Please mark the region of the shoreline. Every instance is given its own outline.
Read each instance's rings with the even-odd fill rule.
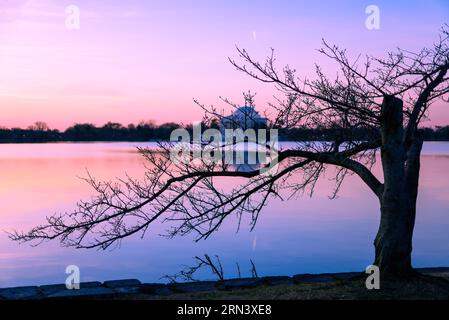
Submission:
[[[68,290],[64,284],[0,288],[0,300],[32,300],[55,299],[121,299],[125,298],[136,299],[158,299],[183,298],[194,297],[198,294],[203,295],[220,298],[220,295],[239,294],[248,290],[256,292],[263,290],[289,289],[307,287],[313,290],[314,286],[319,289],[324,286],[337,285],[352,281],[357,277],[357,282],[363,283],[368,275],[362,272],[340,272],[338,273],[304,274],[298,274],[291,276],[267,276],[255,278],[238,278],[214,281],[203,281],[172,283],[143,283],[137,279],[125,279],[104,281],[80,282],[80,289]],[[417,268],[416,270],[422,274],[449,279],[449,267],[432,267],[428,268]],[[363,275],[367,276],[360,279]]]

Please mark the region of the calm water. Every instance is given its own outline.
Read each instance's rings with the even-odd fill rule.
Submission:
[[[361,270],[371,263],[373,258],[373,240],[379,223],[378,203],[368,189],[355,177],[350,177],[343,186],[339,198],[334,200],[328,198],[332,189],[332,183],[325,179],[319,183],[313,198],[304,196],[285,202],[271,201],[262,213],[257,226],[251,233],[246,225],[237,234],[235,221],[229,219],[223,228],[206,241],[196,242],[190,237],[168,239],[161,237],[167,226],[158,224],[149,229],[144,240],[137,237],[126,239],[120,248],[110,251],[80,250],[59,247],[58,243],[47,243],[37,247],[12,243],[4,232],[0,232],[0,287],[20,285],[61,283],[65,281],[65,267],[72,263],[81,267],[81,281],[117,279],[122,278],[138,278],[144,281],[161,281],[160,277],[178,272],[184,264],[193,264],[192,256],[206,254],[220,256],[226,277],[235,277],[237,273],[235,265],[239,263],[243,277],[250,274],[250,258],[255,262],[259,275],[276,275]],[[124,176],[125,172],[137,178],[143,172],[142,159],[135,151],[136,143],[85,143],[79,144],[12,144],[0,145],[0,230],[27,229],[44,221],[46,215],[71,209],[76,201],[90,197],[91,191],[79,177],[86,176],[86,168],[98,179],[108,179]],[[414,266],[449,266],[449,143],[425,143],[424,150],[413,258]],[[210,278],[209,273],[202,273],[201,278]]]

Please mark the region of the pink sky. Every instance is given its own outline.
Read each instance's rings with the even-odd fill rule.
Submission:
[[[202,112],[193,102],[194,97],[207,104],[219,104],[219,95],[239,101],[242,92],[249,90],[257,92],[258,109],[264,110],[274,91],[269,86],[260,84],[237,72],[227,61],[227,57],[236,57],[235,45],[245,48],[256,57],[263,58],[271,48],[276,49],[279,64],[287,63],[296,68],[300,75],[311,75],[314,62],[319,62],[332,73],[333,69],[316,51],[323,37],[346,48],[355,55],[362,53],[379,55],[398,46],[413,50],[432,43],[439,29],[448,19],[449,5],[443,0],[420,2],[399,1],[392,5],[387,1],[376,1],[381,11],[381,30],[371,31],[365,28],[365,7],[371,3],[364,1],[324,1],[319,4],[297,1],[259,1],[253,2],[225,1],[142,1],[102,1],[0,0],[0,126],[13,127],[25,127],[36,121],[46,121],[51,127],[63,129],[77,122],[89,122],[99,125],[109,121],[116,121],[125,124],[146,120],[154,120],[159,123],[170,121],[189,123],[201,119]],[[65,7],[72,3],[80,8],[81,30],[67,30],[65,26]],[[449,106],[439,105],[431,112],[432,120],[428,125],[449,124]]]

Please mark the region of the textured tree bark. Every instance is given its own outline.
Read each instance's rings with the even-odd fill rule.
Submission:
[[[381,223],[374,243],[375,249],[375,265],[379,267],[382,277],[392,277],[396,278],[407,277],[414,275],[411,260],[413,230],[415,222],[416,204],[420,163],[420,156],[422,141],[414,137],[412,144],[406,147],[404,143],[403,112],[403,105],[402,100],[388,95],[383,102],[381,116],[381,132],[382,140],[381,155],[384,177],[384,189],[380,198],[381,212]]]

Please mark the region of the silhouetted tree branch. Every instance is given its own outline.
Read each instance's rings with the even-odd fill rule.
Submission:
[[[228,216],[235,215],[240,224],[242,217],[249,217],[252,229],[256,225],[260,212],[270,198],[282,198],[281,193],[313,192],[316,183],[329,166],[337,167],[335,195],[348,174],[357,174],[378,199],[381,209],[381,225],[375,242],[376,256],[375,263],[385,275],[411,274],[411,245],[415,218],[422,139],[417,128],[424,119],[431,104],[438,99],[446,101],[449,90],[447,72],[449,68],[448,27],[444,26],[438,41],[433,46],[414,53],[399,49],[383,59],[368,57],[361,64],[360,57],[351,61],[345,51],[325,43],[320,52],[336,63],[340,71],[337,77],[330,79],[317,65],[315,79],[297,77],[297,71],[288,66],[278,68],[273,52],[263,63],[253,60],[247,50],[236,48],[241,60],[229,60],[240,71],[261,82],[273,85],[284,98],[276,98],[276,104],[269,105],[273,113],[271,127],[283,126],[289,128],[332,128],[340,132],[333,141],[301,142],[294,147],[282,150],[262,168],[243,172],[223,163],[213,164],[197,159],[184,164],[171,161],[170,152],[174,146],[169,143],[160,143],[158,151],[142,149],[140,151],[147,161],[147,172],[141,181],[129,178],[115,182],[99,182],[89,175],[87,179],[97,193],[91,200],[79,203],[74,212],[49,217],[46,224],[36,227],[25,233],[15,232],[10,237],[17,241],[40,241],[58,238],[63,245],[81,248],[108,248],[128,236],[139,233],[142,237],[150,225],[157,220],[168,222],[171,227],[167,236],[183,235],[195,232],[197,240],[206,238],[219,228]],[[205,111],[203,122],[209,125],[224,115],[214,107],[207,107],[196,101]],[[383,182],[370,171],[378,150],[382,153]],[[361,141],[355,138],[354,131],[366,129],[373,134]],[[220,179],[233,179],[233,187],[229,189],[220,188]],[[301,171],[301,180],[293,179],[293,173]],[[233,103],[224,99],[228,105]]]

